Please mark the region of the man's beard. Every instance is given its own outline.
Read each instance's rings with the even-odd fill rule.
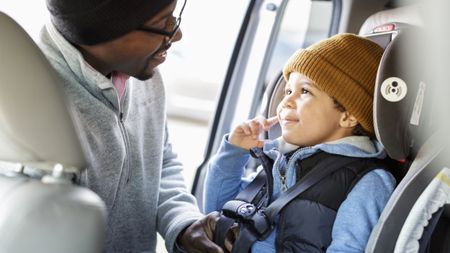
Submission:
[[[152,53],[150,57],[148,57],[146,61],[144,66],[140,72],[135,76],[134,77],[139,80],[144,81],[152,78],[155,72],[155,69],[157,66],[151,70],[151,73],[146,73],[146,71],[151,62],[154,58],[155,56],[164,51],[166,51],[170,48],[172,43],[171,42],[167,43],[163,42],[159,48],[153,53]]]

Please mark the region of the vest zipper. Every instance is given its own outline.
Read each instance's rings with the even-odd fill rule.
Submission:
[[[283,192],[287,190],[286,181],[286,176],[284,175],[278,175],[280,176],[281,184],[281,189]]]
[[[294,157],[300,152],[305,151],[303,150],[311,149],[311,147],[303,147],[294,152],[295,153],[291,155],[289,160],[288,160],[286,164],[286,159],[284,154],[282,154],[282,159],[280,162],[280,166],[279,166],[277,171],[280,178],[281,184],[281,191],[283,192],[287,190],[288,188],[286,182],[287,177],[286,176],[288,170],[292,165],[292,164],[295,159],[291,159]]]
[[[287,166],[286,162],[286,158],[284,154],[282,154],[280,160],[278,168],[278,174],[280,178],[281,184],[281,191],[283,192],[287,190],[286,181]]]

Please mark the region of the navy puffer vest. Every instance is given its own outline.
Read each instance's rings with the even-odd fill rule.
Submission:
[[[357,158],[353,162],[337,170],[298,196],[284,207],[281,212],[277,228],[276,246],[277,252],[287,253],[288,252],[325,252],[331,241],[331,233],[337,211],[339,207],[353,187],[367,172],[377,168],[386,168],[382,160],[377,159]],[[327,157],[333,156],[336,159],[347,159],[342,156],[329,154],[324,152],[320,152],[310,157],[296,162],[296,169],[297,181],[305,175],[314,169],[316,164]]]

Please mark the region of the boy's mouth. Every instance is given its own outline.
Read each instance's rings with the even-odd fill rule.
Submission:
[[[280,117],[280,124],[282,125],[293,124],[298,122],[298,119],[296,117],[290,116],[285,116],[283,117],[284,116]]]
[[[281,112],[280,115],[280,121],[298,121],[298,117],[297,117],[291,113],[286,112],[286,113]]]
[[[281,125],[287,125],[296,123],[298,121],[288,120],[281,120]]]

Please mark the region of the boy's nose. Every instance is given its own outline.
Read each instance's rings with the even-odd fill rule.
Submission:
[[[294,99],[290,96],[286,96],[286,98],[285,96],[281,102],[282,107],[289,108],[293,108],[295,107],[295,103]]]

